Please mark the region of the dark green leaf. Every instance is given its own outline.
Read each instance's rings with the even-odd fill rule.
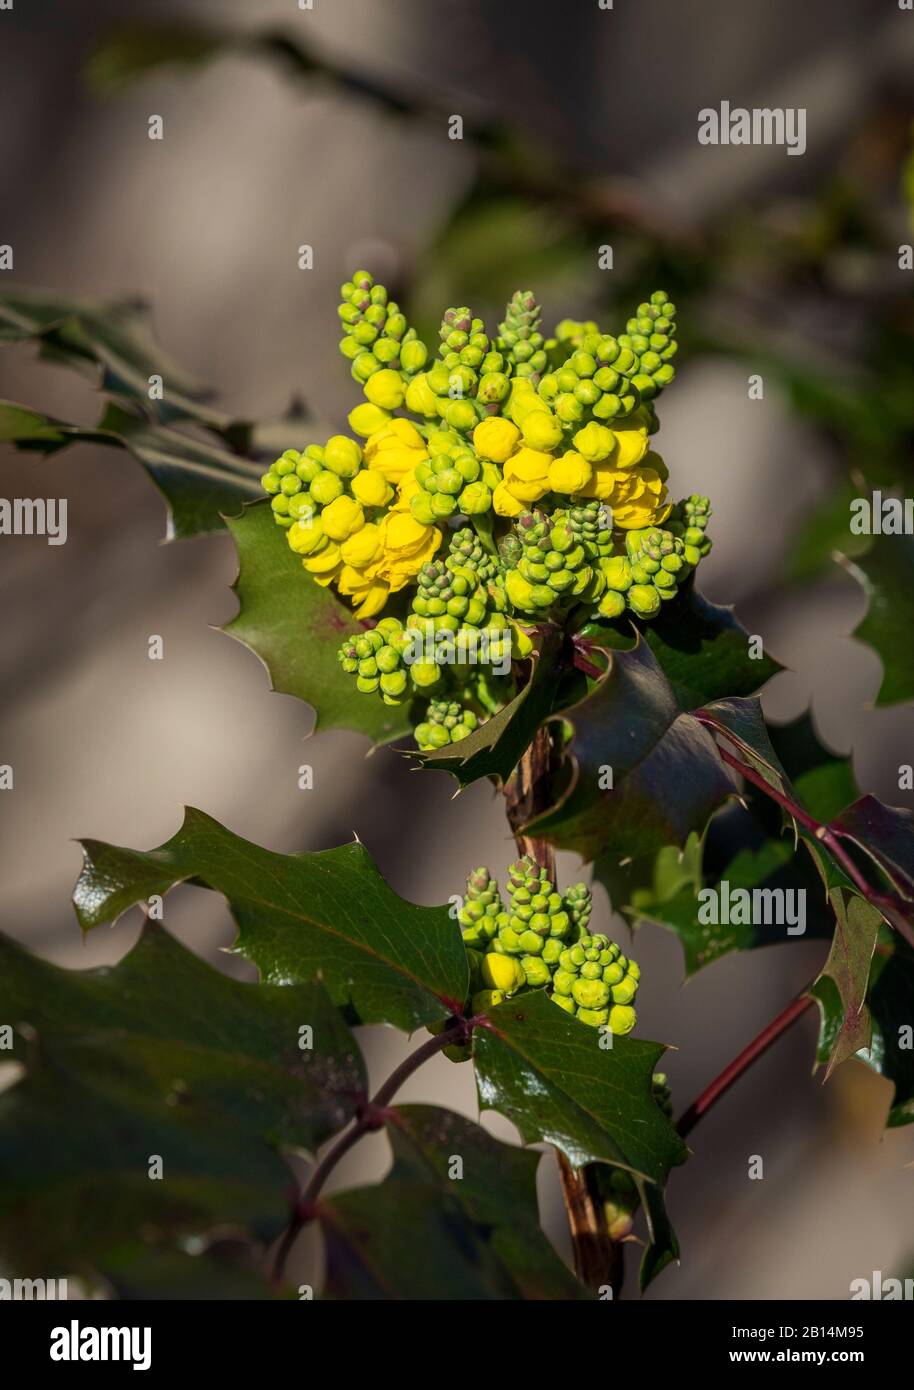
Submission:
[[[873,648],[882,662],[883,677],[875,702],[878,707],[914,700],[914,643],[910,640],[914,624],[914,538],[906,535],[873,536],[869,550],[853,559],[843,558],[844,567],[862,588],[868,602],[868,612],[853,633],[855,638]]]
[[[2,1054],[25,1069],[17,1082],[0,1094],[0,1248],[5,1261],[28,1274],[97,1271],[118,1283],[132,1265],[135,1278],[145,1278],[142,1252],[149,1247],[157,1260],[217,1226],[246,1229],[263,1242],[278,1234],[288,1214],[289,1171],[277,1151],[280,1144],[312,1151],[351,1118],[367,1083],[355,1040],[317,983],[281,989],[240,984],[217,973],[159,929],[147,927],[139,943],[118,966],[82,972],[66,971],[32,956],[6,938],[0,938],[0,1016],[14,1025],[14,1051]],[[313,1029],[311,1050],[300,1048],[301,1027]],[[150,1179],[150,1161],[162,1157],[162,1179]]]
[[[655,1103],[650,1080],[665,1046],[640,1039],[612,1037],[612,1047],[605,1046],[611,1036],[566,1015],[543,992],[532,992],[487,1010],[487,1023],[474,1031],[474,1060],[481,1107],[496,1110],[510,1118],[527,1143],[546,1141],[563,1151],[576,1168],[597,1160],[615,1164],[658,1185],[663,1183],[671,1167],[685,1160],[685,1145]]]
[[[531,658],[532,670],[529,680],[518,696],[464,739],[437,752],[420,754],[425,768],[450,772],[462,788],[483,777],[491,777],[504,784],[530,744],[537,730],[551,711],[558,679],[555,664],[561,645],[561,632],[551,626],[542,630]]]
[[[287,545],[281,528],[276,525],[268,503],[246,507],[240,517],[227,521],[239,554],[239,573],[234,588],[240,604],[239,613],[223,630],[251,649],[266,666],[274,690],[295,696],[313,705],[320,728],[344,727],[363,733],[378,742],[386,742],[410,731],[409,705],[387,706],[378,695],[359,692],[354,679],[342,671],[337,658],[338,647],[347,635],[361,629],[351,610],[327,588],[319,586]]]
[[[479,1298],[575,1299],[589,1296],[559,1259],[540,1229],[535,1176],[542,1155],[499,1142],[471,1120],[435,1107],[418,1105],[392,1109],[387,1132],[394,1150],[394,1166],[385,1181],[377,1187],[322,1203],[322,1213],[329,1207],[329,1290],[337,1297],[454,1297],[450,1280],[477,1282]],[[430,1246],[437,1247],[432,1264]]]
[[[889,1128],[914,1123],[914,951],[897,936],[883,928],[873,957],[866,1003],[873,1024],[870,1046],[854,1054],[856,1058],[892,1082],[895,1089],[887,1120]],[[821,1021],[817,1058],[822,1065],[828,1063],[841,1036],[846,1014],[837,986],[829,976],[822,976],[811,990],[819,1005]]]
[[[552,806],[524,827],[527,834],[544,837],[560,847],[575,850],[588,861],[607,849],[617,860],[645,854],[670,844],[683,845],[692,832],[701,832],[712,813],[735,789],[723,766],[712,738],[696,720],[682,711],[667,680],[646,642],[640,641],[632,650],[612,652],[610,669],[583,700],[561,713],[574,733],[566,749],[566,761]],[[612,787],[600,787],[608,767],[612,772]]]
[[[168,505],[168,539],[179,539],[224,529],[223,516],[240,511],[244,503],[261,494],[259,466],[217,445],[170,428],[150,424],[110,403],[97,427],[86,427],[61,421],[14,403],[0,401],[0,439],[14,444],[19,449],[50,454],[79,442],[101,444],[126,449],[142,464]]]
[[[182,827],[169,842],[150,852],[130,851],[96,841],[84,841],[85,864],[73,897],[83,929],[116,920],[127,908],[188,879],[225,895],[240,930],[233,952],[255,962],[265,983],[288,985],[321,978],[335,1004],[351,1003],[361,1023],[386,1022],[407,1030],[445,1018],[464,1003],[468,986],[468,967],[460,933],[447,908],[426,908],[407,902],[392,891],[359,841],[323,852],[284,855],[265,850],[237,836],[201,812],[188,807]]]
[[[136,404],[151,422],[163,424],[178,420],[196,422],[219,433],[237,448],[245,448],[249,425],[216,412],[205,403],[211,393],[166,357],[153,341],[148,306],[139,300],[113,301],[72,300],[52,292],[14,287],[0,296],[0,343],[34,341],[43,359],[75,369],[106,393]],[[163,394],[161,401],[150,397],[150,377],[162,377]]]
[[[719,698],[750,695],[783,667],[766,654],[756,660],[749,656],[749,635],[736,618],[732,608],[712,605],[689,583],[676,598],[663,605],[657,619],[640,625],[640,630],[671,686],[681,709],[690,710]],[[620,619],[616,624],[591,624],[584,630],[598,645],[618,650],[630,650],[633,645],[633,622]]]

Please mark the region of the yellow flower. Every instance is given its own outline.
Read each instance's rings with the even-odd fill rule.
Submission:
[[[426,373],[420,373],[410,381],[405,393],[405,404],[408,409],[415,414],[434,419],[438,414],[438,399],[428,383]]]
[[[342,563],[339,545],[333,542],[328,542],[321,550],[309,557],[305,557],[302,562],[304,567],[311,573],[317,583],[323,586],[329,585],[336,576]]]
[[[503,408],[504,412],[519,426],[523,425],[527,417],[534,412],[544,412],[551,415],[549,407],[540,397],[528,378],[512,378],[512,385],[509,397]]]
[[[364,569],[368,578],[382,580],[388,584],[391,592],[399,590],[416,575],[424,564],[433,557],[441,543],[442,533],[437,527],[426,526],[417,521],[408,510],[391,510],[381,521],[379,527],[379,556]]]
[[[479,457],[498,463],[504,463],[514,450],[520,438],[520,431],[513,423],[500,417],[493,416],[478,424],[473,433],[473,444]]]
[[[504,482],[511,494],[519,500],[529,502],[537,500],[550,490],[549,470],[553,460],[551,454],[525,447],[516,451],[504,464]]]
[[[363,506],[378,507],[387,505],[393,495],[393,490],[381,472],[369,469],[363,469],[351,481],[350,486],[354,495]]]
[[[525,509],[524,504],[513,496],[504,482],[499,482],[493,492],[493,508],[496,514],[503,517],[515,517],[521,514]]]
[[[364,512],[359,502],[346,496],[341,496],[324,509],[320,516],[325,534],[333,541],[343,541],[363,527],[365,523]]]
[[[378,470],[390,484],[396,485],[417,463],[425,460],[428,456],[424,440],[412,423],[404,419],[395,419],[369,437],[364,448],[364,458],[370,469]]]
[[[410,507],[410,501],[415,494],[423,490],[415,475],[415,469],[411,469],[401,480],[397,488],[397,501],[390,511],[408,511]]]
[[[582,492],[593,476],[593,469],[587,459],[577,452],[570,450],[552,462],[549,468],[549,485],[552,490],[564,494],[574,494]]]
[[[644,457],[642,464],[643,468],[651,468],[657,473],[663,482],[667,481],[669,477],[669,469],[660,455],[654,451],[649,451]]]
[[[640,529],[660,524],[669,513],[671,506],[666,500],[667,491],[660,473],[653,468],[635,467],[622,470],[596,467],[592,481],[583,491],[584,495],[598,498],[608,503],[612,510],[613,526],[624,529]]]
[[[404,404],[405,390],[404,380],[399,372],[391,368],[386,368],[375,372],[363,386],[365,397],[374,405],[385,410],[394,410]]]
[[[401,418],[391,420],[375,432],[367,439],[364,451],[366,460],[370,463],[380,450],[395,447],[425,448],[424,441],[418,430],[412,422]]]
[[[359,570],[366,569],[381,553],[380,527],[373,523],[368,523],[341,544],[340,551],[344,566]],[[345,592],[341,585],[341,592]]]
[[[609,457],[615,446],[615,436],[612,430],[595,422],[591,422],[575,434],[574,439],[575,448],[587,460],[591,463],[596,463]]]
[[[525,417],[522,428],[524,443],[534,449],[550,451],[555,448],[563,438],[563,428],[561,422],[549,411],[533,411]]]
[[[616,437],[616,447],[608,461],[614,469],[626,469],[638,465],[648,451],[649,443],[647,427],[643,424],[635,424],[628,427],[616,428],[614,432]]]
[[[368,402],[364,402],[352,409],[347,417],[349,425],[353,432],[365,438],[378,431],[391,419],[390,412]]]
[[[326,539],[324,535],[322,521],[318,516],[307,521],[299,520],[293,523],[286,532],[287,542],[294,553],[301,555],[311,554],[324,544]]]
[[[341,570],[338,582],[339,592],[352,600],[355,611],[355,616],[359,618],[373,617],[383,609],[389,594],[389,586],[382,581],[368,579],[360,570],[344,565]]]

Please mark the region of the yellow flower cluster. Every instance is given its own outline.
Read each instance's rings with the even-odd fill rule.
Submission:
[[[409,499],[417,487],[415,465],[429,458],[423,438],[410,422],[403,419],[384,420],[368,438],[363,449],[341,435],[328,442],[323,454],[346,445],[359,453],[359,467],[348,480],[352,496],[339,495],[316,515],[305,516],[293,523],[286,532],[290,548],[302,557],[304,567],[322,587],[334,583],[340,594],[350,598],[358,618],[373,618],[383,609],[389,595],[404,587],[437,552],[443,536],[437,527],[420,524],[410,512]],[[375,520],[366,516],[366,510],[375,512]]]
[[[501,465],[502,479],[493,492],[493,508],[500,517],[516,517],[549,492],[598,499],[611,507],[614,525],[623,529],[640,529],[661,524],[670,511],[665,484],[668,471],[659,455],[649,452],[648,421],[640,410],[613,429],[593,421],[574,434],[572,449],[565,448],[563,426],[529,384],[520,378],[514,385],[508,409],[511,417],[492,417],[478,424],[472,436],[477,456]]]

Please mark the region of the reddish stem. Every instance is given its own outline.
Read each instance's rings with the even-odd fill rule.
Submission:
[[[314,1169],[306,1187],[296,1202],[292,1216],[279,1244],[273,1264],[273,1283],[280,1284],[286,1260],[301,1230],[314,1216],[318,1197],[327,1179],[343,1157],[365,1134],[384,1127],[388,1118],[386,1111],[393,1097],[406,1080],[431,1057],[450,1045],[465,1043],[480,1020],[460,1018],[442,1032],[428,1039],[399,1065],[379,1088],[374,1097],[361,1106],[351,1126],[341,1134]]]
[[[911,907],[893,895],[880,893],[870,884],[830,825],[818,821],[787,795],[774,786],[758,772],[721,746],[717,749],[722,760],[779,805],[795,820],[827,848],[829,852],[864,898],[914,947],[914,930],[907,921]],[[703,718],[698,711],[695,717],[723,737],[727,736],[713,720]]]
[[[718,1075],[683,1114],[677,1124],[678,1131],[682,1137],[687,1136],[697,1123],[746,1071],[815,1001],[811,995],[803,993],[795,999],[763,1029],[761,1033]]]

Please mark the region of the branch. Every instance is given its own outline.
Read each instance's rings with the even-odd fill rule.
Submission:
[[[764,1028],[760,1034],[718,1075],[683,1114],[677,1124],[678,1132],[684,1139],[697,1123],[748,1069],[814,1002],[813,997],[804,992],[796,998]]]
[[[307,1185],[295,1203],[293,1214],[277,1249],[272,1276],[274,1284],[280,1283],[287,1258],[301,1230],[317,1213],[317,1199],[329,1176],[347,1152],[366,1134],[385,1127],[388,1121],[387,1107],[403,1083],[428,1060],[449,1045],[466,1043],[477,1023],[476,1019],[459,1018],[440,1033],[431,1037],[405,1059],[379,1088],[374,1097],[363,1103],[350,1127],[342,1133],[313,1170]]]
[[[826,847],[833,858],[864,898],[914,947],[914,929],[909,920],[911,905],[896,895],[881,892],[870,884],[830,825],[817,820],[788,795],[774,786],[758,772],[724,748],[718,747],[721,759],[776,803],[812,836]],[[700,710],[694,716],[722,738],[727,739],[729,735],[714,721],[703,717]]]

